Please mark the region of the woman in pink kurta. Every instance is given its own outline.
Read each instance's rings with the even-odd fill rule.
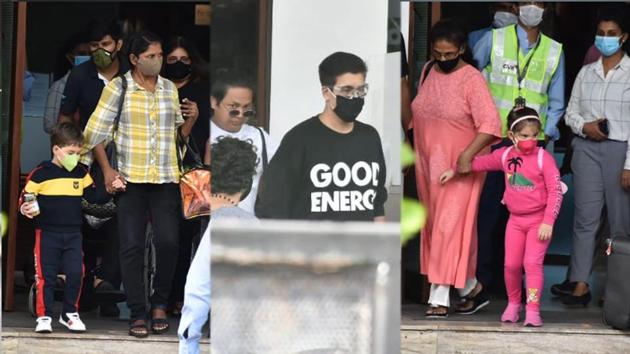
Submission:
[[[483,287],[475,279],[477,250],[476,225],[479,198],[485,176],[481,174],[471,174],[442,187],[439,180],[442,172],[454,166],[462,173],[470,173],[471,161],[477,153],[486,152],[488,146],[502,135],[500,118],[486,83],[480,72],[461,58],[465,54],[466,34],[457,24],[450,20],[442,20],[433,27],[430,35],[433,57],[437,59],[425,78],[423,73],[417,95],[412,103],[414,138],[414,145],[417,153],[416,172],[417,187],[421,201],[427,206],[429,214],[428,222],[421,235],[421,273],[428,275],[428,280],[432,284],[429,302],[431,307],[427,312],[427,317],[446,317],[450,305],[448,293],[451,285],[458,289],[462,297],[472,300],[472,305],[460,312],[472,313],[487,304],[487,300],[481,299]]]

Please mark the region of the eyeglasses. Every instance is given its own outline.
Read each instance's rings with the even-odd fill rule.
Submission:
[[[226,106],[228,105],[224,106],[228,112],[229,116],[233,118],[237,117],[242,114],[244,118],[250,118],[254,116],[255,116],[256,111],[250,108],[242,108],[235,106]]]
[[[459,54],[459,52],[455,52],[441,53],[434,50],[432,50],[432,55],[436,60],[440,60],[442,61],[447,60],[451,60],[456,58]]]
[[[190,57],[184,56],[180,58],[173,56],[169,56],[166,61],[168,65],[169,64],[174,64],[178,61],[180,61],[185,64],[190,65],[192,61],[191,61]]]
[[[366,84],[356,88],[352,86],[344,86],[340,87],[336,86],[332,86],[331,90],[334,94],[343,96],[347,98],[364,98],[367,94],[369,90],[369,86],[370,85]]]

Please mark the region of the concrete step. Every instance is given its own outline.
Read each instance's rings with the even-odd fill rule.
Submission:
[[[607,354],[630,353],[630,333],[605,328],[605,327],[579,323],[546,325],[541,328],[526,328],[519,324],[504,324],[497,322],[427,321],[418,321],[418,324],[401,326],[401,353],[491,353],[501,354],[508,353],[512,354],[539,353],[551,354],[555,353],[596,354]]]
[[[90,333],[74,334],[62,331],[58,331],[51,334],[35,334],[32,329],[12,328],[2,328],[2,347],[0,352],[4,354],[39,354],[43,353],[50,354],[128,354],[133,353],[156,354],[167,354],[178,353],[178,341],[175,335],[151,335],[147,338],[142,339],[134,338],[121,331],[101,331],[97,334]],[[201,341],[201,353],[210,353],[210,343],[207,338]]]

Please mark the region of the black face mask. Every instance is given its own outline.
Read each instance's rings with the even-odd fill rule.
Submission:
[[[361,111],[364,104],[364,98],[358,98],[349,99],[345,97],[337,95],[336,98],[336,107],[334,111],[342,120],[349,123],[354,122]]]
[[[445,73],[448,73],[452,71],[456,67],[460,59],[459,56],[455,58],[450,60],[440,61],[438,59],[437,64],[441,70]]]
[[[178,61],[172,64],[166,64],[165,69],[165,76],[170,79],[179,80],[183,79],[189,75],[192,72],[191,65]]]

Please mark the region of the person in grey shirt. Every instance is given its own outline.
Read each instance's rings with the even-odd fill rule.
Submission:
[[[199,341],[202,335],[201,331],[208,318],[210,307],[211,290],[210,267],[210,230],[213,221],[230,218],[244,219],[248,222],[257,221],[256,216],[238,207],[239,202],[244,199],[251,188],[253,178],[256,172],[258,157],[251,143],[231,137],[223,137],[211,146],[211,171],[212,175],[211,188],[211,221],[202,238],[189,270],[185,287],[184,302],[178,333],[180,342],[179,347],[179,354],[194,354],[199,353]]]

